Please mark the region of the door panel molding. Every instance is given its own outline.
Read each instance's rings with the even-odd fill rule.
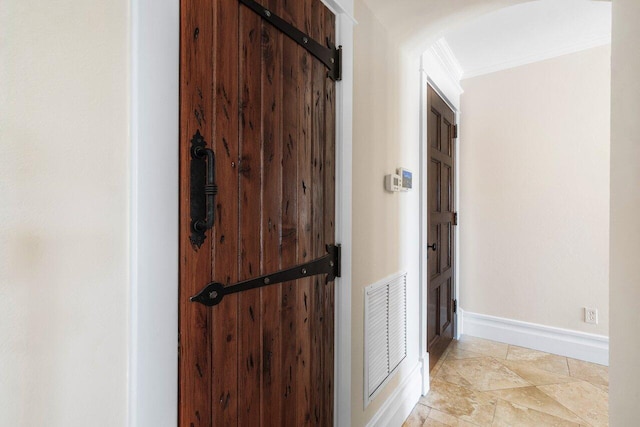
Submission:
[[[429,130],[426,151],[431,169],[428,174],[426,195],[429,199],[428,228],[432,235],[427,234],[427,238],[438,247],[431,246],[432,252],[428,253],[428,267],[430,276],[427,282],[420,285],[427,288],[427,307],[426,320],[428,328],[427,349],[430,354],[430,368],[435,364],[450,341],[454,337],[453,292],[455,285],[455,278],[452,267],[456,263],[452,251],[453,240],[451,235],[456,232],[451,227],[454,216],[455,203],[453,196],[455,189],[454,173],[456,168],[455,149],[455,136],[452,132],[455,113],[435,90],[428,85],[426,104],[430,111],[426,124]],[[439,165],[437,169],[432,169],[435,164]]]

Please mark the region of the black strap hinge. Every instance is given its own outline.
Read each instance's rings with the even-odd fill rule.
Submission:
[[[324,64],[329,70],[328,75],[332,80],[337,81],[341,80],[341,70],[342,46],[335,47],[327,37],[325,46],[315,40],[308,35],[275,14],[267,8],[252,0],[238,0],[242,3],[308,51],[310,53]]]
[[[197,294],[189,299],[192,302],[197,302],[207,306],[213,306],[219,304],[225,295],[231,294],[275,284],[292,281],[303,278],[323,274],[327,275],[325,282],[327,283],[341,276],[340,264],[341,254],[341,249],[340,245],[327,245],[327,255],[313,261],[271,274],[243,281],[233,285],[225,286],[221,283],[217,282],[211,282]]]

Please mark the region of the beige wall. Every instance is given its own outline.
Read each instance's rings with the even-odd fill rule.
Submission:
[[[398,247],[397,236],[397,223],[385,219],[397,215],[399,198],[382,191],[382,177],[396,167],[397,157],[387,149],[384,141],[388,140],[391,117],[383,115],[381,106],[390,101],[388,87],[391,74],[392,56],[386,31],[362,1],[354,0],[355,14],[358,24],[354,33],[354,66],[353,179],[352,290],[352,343],[351,426],[364,426],[384,401],[389,392],[384,391],[364,410],[364,287],[399,270],[399,260],[393,254],[393,250]],[[388,245],[380,246],[378,238],[381,234],[388,240]],[[372,211],[380,214],[371,215]],[[374,228],[377,232],[371,233]]]
[[[640,28],[640,3],[636,0],[613,0],[612,81],[611,193],[611,258],[610,271],[611,319],[610,418],[612,427],[636,426],[640,417],[640,364],[637,359],[640,349],[640,336],[637,329],[640,324],[640,140]]]
[[[419,238],[418,131],[418,116],[415,111],[406,111],[407,99],[401,96],[398,82],[404,81],[419,102],[418,57],[408,68],[413,72],[407,80],[397,78],[407,59],[393,43],[385,28],[361,0],[355,0],[355,16],[358,21],[354,35],[354,53],[353,184],[352,324],[352,426],[363,426],[368,422],[400,383],[406,379],[419,362],[419,305],[419,274],[418,251]],[[408,353],[398,372],[369,405],[364,410],[364,287],[400,271],[407,273],[408,301]],[[384,175],[395,172],[397,167],[405,167],[413,171],[415,188],[408,193],[389,193],[384,190]]]
[[[127,395],[128,263],[128,91],[128,0],[7,0],[0,7],[0,397],[0,426],[121,426],[125,424]]]
[[[605,46],[461,81],[463,86],[460,149],[460,305],[467,311],[608,336],[609,323],[608,268],[609,256],[609,186],[610,46]],[[583,323],[583,306],[599,309],[599,325]]]

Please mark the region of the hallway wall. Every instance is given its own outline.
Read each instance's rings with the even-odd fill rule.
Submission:
[[[611,317],[610,419],[612,427],[636,425],[640,415],[640,365],[637,360],[640,349],[640,336],[636,327],[640,324],[640,214],[640,103],[640,25],[640,3],[636,0],[613,0],[612,77],[611,198],[611,230],[610,275]]]
[[[463,87],[460,144],[460,252],[462,262],[460,272],[460,305],[465,311],[608,336],[609,326],[609,232],[610,46],[604,46],[461,81]],[[583,307],[598,308],[599,325],[585,324]]]
[[[384,190],[384,176],[401,166],[414,171],[414,184],[418,182],[418,157],[412,154],[418,152],[418,126],[404,126],[407,130],[416,132],[414,136],[404,136],[397,131],[408,120],[417,120],[418,116],[402,115],[397,78],[403,58],[384,27],[361,0],[355,0],[355,11],[358,22],[354,35],[354,79],[353,182],[352,325],[352,426],[364,426],[376,413],[385,401],[408,376],[417,365],[419,356],[418,347],[418,293],[419,265],[418,260],[419,186],[406,193],[389,193]],[[408,353],[397,373],[368,406],[364,407],[364,287],[399,271],[407,271],[408,331]],[[418,84],[418,62],[414,65],[415,75],[407,84]],[[414,95],[419,102],[419,92]]]
[[[0,426],[122,426],[126,424],[127,404],[128,268],[129,124],[129,0],[7,0],[0,9]]]

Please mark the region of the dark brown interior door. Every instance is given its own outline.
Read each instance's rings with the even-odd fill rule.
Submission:
[[[455,115],[453,111],[431,86],[428,86],[427,114],[428,150],[428,207],[429,211],[428,226],[428,241],[430,246],[427,250],[428,262],[427,305],[427,349],[429,354],[430,370],[435,365],[453,337],[455,320],[454,311],[454,257],[455,253],[454,244],[455,240],[454,235],[455,200],[454,196],[455,172]]]
[[[328,78],[325,65],[239,0],[181,0],[180,115],[181,220],[180,251],[180,276],[179,425],[187,427],[212,426],[274,426],[333,425],[334,282],[325,283],[324,274],[228,295],[217,306],[209,307],[188,300],[212,280],[227,285],[301,264],[326,255],[325,245],[334,243],[335,82]],[[215,179],[219,190],[215,197],[214,224],[199,247],[191,241],[190,143],[197,131],[215,153]],[[328,40],[334,41],[334,17],[320,0],[262,0],[263,6],[323,44]]]

